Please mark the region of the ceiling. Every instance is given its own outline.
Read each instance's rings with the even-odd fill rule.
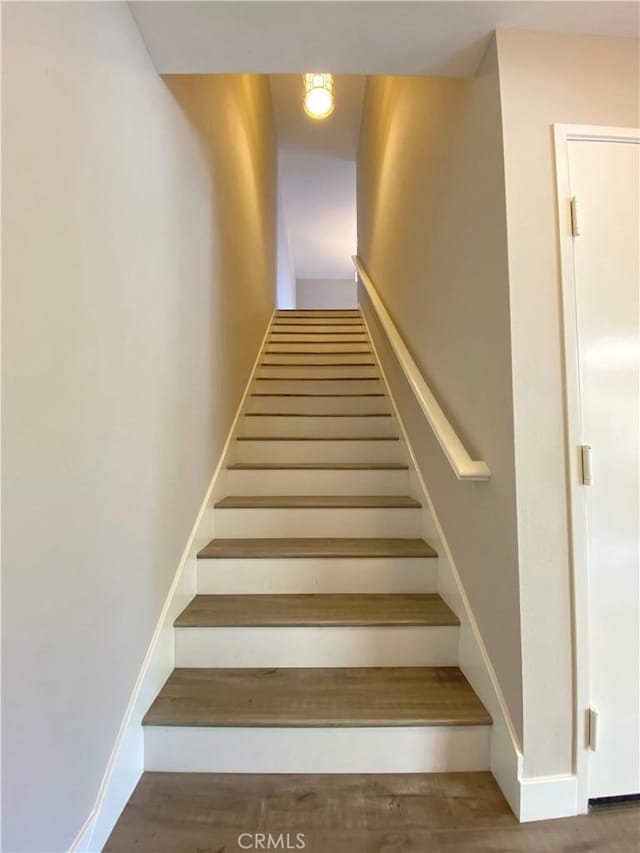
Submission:
[[[304,3],[297,0],[234,0],[230,2],[177,0],[147,0],[129,4],[157,70],[161,73],[296,73],[318,69],[347,74],[416,74],[469,76],[475,72],[492,31],[497,28],[515,28],[616,36],[639,37],[639,5],[634,2],[584,2],[577,0],[490,2],[445,2],[369,0],[361,3],[350,0],[313,0]]]

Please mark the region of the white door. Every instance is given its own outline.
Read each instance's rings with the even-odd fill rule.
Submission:
[[[640,145],[635,141],[572,140],[568,142],[570,193],[576,198],[578,236],[573,237],[582,442],[591,446],[592,485],[584,487],[586,517],[589,657],[590,663],[590,706],[597,711],[597,741],[589,759],[589,798],[640,793],[640,724],[639,515],[640,511],[639,452],[640,431],[639,394],[640,171],[639,166]]]

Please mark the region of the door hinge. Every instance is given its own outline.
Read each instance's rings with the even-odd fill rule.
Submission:
[[[580,226],[578,205],[576,196],[573,196],[570,200],[571,233],[573,237],[580,236]]]
[[[580,448],[581,472],[581,481],[583,485],[589,486],[593,484],[592,463],[592,449],[590,445],[581,445]]]
[[[587,728],[588,726],[587,737],[588,747],[593,751],[597,750],[598,740],[598,712],[594,707],[589,707],[587,711]]]

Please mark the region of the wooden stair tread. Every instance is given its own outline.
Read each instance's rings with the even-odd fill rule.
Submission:
[[[355,362],[317,362],[303,363],[272,361],[262,361],[260,367],[313,368],[340,367],[376,367],[375,362],[371,361]]]
[[[491,725],[491,718],[458,667],[372,667],[368,668],[281,668],[260,669],[178,668],[174,670],[144,717],[143,725],[186,726],[229,726],[314,727]]]
[[[344,393],[334,392],[330,393],[324,392],[254,392],[249,396],[256,397],[293,397],[314,398],[318,397],[320,398],[335,397],[339,398],[346,397],[381,397],[386,397],[386,394],[382,392],[368,392],[354,393],[350,392]]]
[[[309,334],[314,335],[357,335],[363,338],[367,339],[366,331],[357,332],[349,330],[347,331],[328,331],[324,330],[302,331],[294,331],[287,329],[281,329],[271,326],[270,335],[305,335]]]
[[[293,316],[298,315],[309,315],[318,314],[355,316],[359,316],[362,312],[358,309],[332,309],[328,308],[320,309],[297,309],[278,309],[275,313],[278,315],[289,315]]]
[[[293,558],[429,558],[438,557],[436,552],[424,539],[382,538],[279,538],[225,539],[212,539],[198,554],[198,558],[209,559],[276,558],[280,559]]]
[[[238,436],[235,440],[244,442],[249,441],[287,441],[291,442],[300,441],[400,441],[399,437],[395,436]]]
[[[328,356],[345,356],[366,355],[371,353],[371,349],[353,351],[321,350],[309,350],[305,351],[299,350],[278,350],[270,349],[265,351],[264,354],[269,356],[276,355],[301,356],[323,355]],[[295,344],[289,344],[292,346]]]
[[[275,381],[279,382],[286,381],[311,382],[317,381],[334,382],[348,381],[365,382],[380,382],[380,376],[301,376],[297,375],[289,376],[268,376],[256,375],[255,380],[260,382],[271,381]],[[288,364],[282,366],[290,367]]]
[[[304,463],[243,463],[237,462],[226,466],[230,470],[404,470],[408,470],[408,465],[401,463],[352,462]]]
[[[323,318],[319,317],[299,318],[288,318],[278,317],[274,322],[271,328],[290,326],[303,326],[312,329],[316,327],[332,326],[350,328],[365,328],[362,320],[355,318]]]
[[[228,627],[363,626],[455,626],[459,624],[458,618],[437,594],[268,594],[253,595],[242,594],[238,595],[197,595],[175,620],[175,627]]]
[[[362,413],[358,412],[352,413],[297,413],[275,412],[251,412],[244,414],[244,417],[278,417],[321,418],[348,418],[365,417],[369,418],[376,417],[392,417],[391,413],[386,412],[378,413]]]
[[[297,496],[274,495],[276,496],[228,496],[215,503],[215,509],[275,508],[329,509],[338,508],[346,509],[363,508],[404,508],[417,509],[422,505],[413,498],[408,496],[382,496],[360,495],[356,496],[332,495],[311,496],[307,495]]]

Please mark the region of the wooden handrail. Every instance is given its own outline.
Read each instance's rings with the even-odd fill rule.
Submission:
[[[490,470],[485,462],[472,459],[454,430],[423,377],[380,298],[374,285],[358,256],[353,256],[353,261],[360,280],[366,291],[394,352],[420,406],[457,478],[461,480],[476,480],[485,481],[490,478]]]

